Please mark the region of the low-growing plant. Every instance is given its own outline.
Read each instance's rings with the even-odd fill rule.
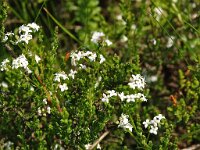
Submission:
[[[15,0],[0,2],[0,36],[1,42],[0,47],[1,51],[0,62],[0,149],[92,149],[158,149],[162,150],[183,148],[199,142],[199,89],[199,58],[198,47],[199,43],[198,18],[197,8],[199,4],[195,2],[188,3],[184,0],[183,4],[179,1],[162,2],[158,0],[150,1],[141,1],[123,0],[119,1],[79,0],[46,1],[40,0],[32,2]],[[8,17],[6,22],[7,13]]]

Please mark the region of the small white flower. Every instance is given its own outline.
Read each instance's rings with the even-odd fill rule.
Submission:
[[[1,63],[1,67],[0,65],[1,71],[2,71],[6,70],[4,71],[8,70],[7,66],[10,61],[6,58],[7,59],[4,59]]]
[[[35,60],[37,64],[41,59],[38,55],[35,55]]]
[[[89,61],[95,61],[96,57],[97,57],[96,53],[94,53],[89,56],[87,57],[91,60]]]
[[[41,116],[42,114],[42,112],[39,106],[38,111],[38,115]]]
[[[127,42],[128,40],[127,36],[123,35],[121,39],[122,42]]]
[[[30,91],[34,91],[34,89],[31,85],[30,90]]]
[[[47,104],[47,100],[45,99],[47,98],[43,99],[43,102],[46,106]]]
[[[128,84],[130,87],[130,88],[135,89],[136,88],[143,89],[145,86],[145,81],[143,77],[139,74],[135,75],[132,75],[132,79],[131,77]]]
[[[143,122],[144,127],[147,128],[150,124],[150,120],[149,119],[145,119],[147,120]]]
[[[50,114],[51,113],[51,109],[48,105],[47,109],[47,113]]]
[[[168,36],[168,40],[166,46],[168,48],[172,47],[174,43],[175,37],[174,36],[170,36],[169,38]]]
[[[25,69],[28,74],[32,73],[32,69],[31,71],[28,67],[26,68]]]
[[[30,29],[28,26],[23,25],[19,27],[19,34],[24,33],[24,35],[28,34],[33,31],[31,30]]]
[[[15,59],[13,60],[12,65],[12,69],[16,69],[20,67],[24,68],[28,73],[29,73],[33,72],[28,68],[28,62],[25,56],[23,54],[21,55]]]
[[[105,36],[103,32],[94,32],[92,36],[91,41],[96,44],[98,44],[98,42],[100,42],[104,36]]]
[[[4,37],[2,41],[3,42],[5,42],[9,39],[7,38],[14,35],[15,34],[11,32],[7,32]]]
[[[86,65],[80,64],[79,63],[79,68],[82,69],[86,69],[87,68]]]
[[[97,149],[101,149],[101,147],[99,143],[98,142]]]
[[[151,126],[151,128],[149,132],[153,134],[157,135],[158,127],[157,126],[155,127],[156,126]]]
[[[105,42],[107,45],[108,46],[112,45],[112,42],[110,40],[106,39]]]
[[[3,81],[1,84],[2,87],[4,88],[8,88],[8,84],[7,83]]]
[[[105,60],[104,56],[101,54],[100,55],[100,64],[104,62]]]
[[[20,35],[20,37],[17,41],[16,44],[20,43],[21,42],[25,42],[27,44],[30,42],[28,41],[32,39],[32,35],[28,34],[23,34],[25,35]]]
[[[120,96],[121,101],[124,101],[126,99],[126,95],[125,97],[124,92],[120,92],[122,93],[118,93],[119,98]]]
[[[59,73],[55,73],[54,81],[60,82],[60,78],[61,79],[65,80],[69,78],[68,77],[65,73],[66,72],[63,71]]]
[[[71,76],[73,80],[75,76],[75,75],[77,72],[78,71],[74,70],[71,69],[69,74],[68,75],[70,78]]]
[[[114,90],[110,90],[106,92],[110,94],[107,96],[111,97],[113,96],[117,96],[117,94]]]
[[[103,103],[104,102],[108,103],[109,101],[109,97],[104,93],[103,92],[103,98],[101,99]]]
[[[40,27],[35,23],[33,22],[34,23],[29,23],[27,26],[31,28],[36,31],[38,31]]]
[[[146,119],[145,123],[144,121],[143,124],[146,129],[149,125],[150,127],[150,131],[148,131],[152,134],[153,134],[157,135],[158,127],[159,124],[162,119],[166,119],[165,118],[162,114],[158,114],[160,115],[155,116],[152,120]]]
[[[152,41],[153,45],[156,45],[157,42],[156,39],[153,39]]]
[[[88,143],[88,144],[85,145],[85,148],[86,150],[90,150],[90,148],[92,145]]]
[[[119,123],[118,127],[123,127],[121,128],[128,129],[131,133],[132,131],[133,126],[129,123],[128,118],[130,116],[122,114],[121,115],[119,119],[120,122]]]
[[[134,23],[131,27],[132,30],[136,30],[137,28],[135,24]]]
[[[67,84],[65,82],[63,85],[59,85],[59,87],[61,91],[62,92],[68,90]]]
[[[164,11],[163,10],[161,7],[156,7],[154,10],[154,11],[156,15],[157,16],[155,16],[157,21],[159,21]]]

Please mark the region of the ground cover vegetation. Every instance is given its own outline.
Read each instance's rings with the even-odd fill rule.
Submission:
[[[56,150],[71,149],[115,149],[174,150],[193,146],[197,148],[200,141],[200,29],[200,2],[196,0],[107,0],[17,0],[0,0],[0,113],[0,149],[52,149]]]

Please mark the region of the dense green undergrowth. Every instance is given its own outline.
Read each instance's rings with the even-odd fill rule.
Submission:
[[[41,0],[33,1],[2,1],[0,5],[0,37],[1,41],[0,48],[0,109],[1,113],[0,120],[0,149],[125,149],[158,149],[162,150],[184,148],[200,143],[200,126],[200,97],[200,64],[199,11],[200,3],[196,1],[161,1],[157,0],[151,1],[129,0],[109,1],[97,0],[75,0],[45,1]]]

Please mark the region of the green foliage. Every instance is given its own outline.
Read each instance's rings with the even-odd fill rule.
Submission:
[[[127,0],[113,1],[87,0],[64,0],[56,1],[44,0],[30,1],[24,0],[6,1],[2,0],[0,4],[0,53],[1,51],[0,62],[8,58],[9,62],[3,67],[0,63],[0,109],[2,113],[0,117],[0,149],[86,149],[89,144],[93,149],[97,149],[99,142],[102,149],[181,149],[200,142],[199,134],[200,130],[199,118],[200,96],[199,82],[200,76],[200,55],[199,51],[200,41],[199,10],[200,2],[196,0],[190,2],[186,0],[180,1],[173,0],[167,1],[156,0],[152,1],[137,1]],[[28,35],[32,36],[27,43],[23,41],[19,42],[20,37],[19,28],[22,24],[26,25],[35,21],[40,27],[39,32],[27,31]],[[131,75],[141,74],[146,80],[145,89],[133,89],[129,86]],[[119,95],[122,91],[126,95],[142,93],[146,96],[148,102],[141,102],[141,98],[133,102],[122,101]],[[157,123],[158,131],[152,133],[150,125],[145,127],[145,119],[153,120],[158,114],[162,114],[166,117]],[[28,67],[13,68],[13,61],[22,54],[27,58]],[[117,96],[110,96],[108,102],[102,101],[111,89],[117,92]],[[127,114],[129,123],[120,127],[120,117]],[[86,55],[78,60],[75,65],[73,61],[75,53]],[[92,34],[96,32],[105,34],[96,41]],[[60,81],[56,80],[57,73],[61,73]],[[13,31],[14,36],[9,36],[5,33]],[[107,43],[108,38],[112,45]],[[93,56],[89,59],[88,54]],[[75,71],[73,76],[71,71]],[[68,78],[64,79],[65,74]]]
[[[3,38],[5,28],[4,27],[4,23],[7,16],[7,11],[8,7],[5,1],[1,1],[0,4],[0,40],[2,40],[2,36]]]

